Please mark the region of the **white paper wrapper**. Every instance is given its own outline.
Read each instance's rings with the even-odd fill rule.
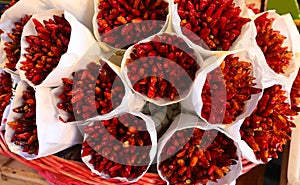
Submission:
[[[98,27],[97,18],[98,14],[100,11],[99,7],[98,9],[99,4],[99,0],[94,0],[94,13],[95,11],[93,18],[93,28],[94,34],[97,40],[100,41],[101,41],[101,36],[99,32],[98,31],[99,25]],[[160,31],[159,33],[165,30],[168,26],[169,21],[171,18],[170,13],[171,15],[171,4],[172,0],[164,0],[164,1],[169,3],[169,7],[168,9],[169,13],[166,18],[165,24],[164,25]],[[116,48],[105,43],[101,42],[103,47],[109,50],[113,50],[114,51],[119,49],[121,48]],[[134,43],[128,43],[128,45],[132,44]],[[146,19],[145,21],[147,21]],[[148,21],[150,21],[149,19]],[[130,24],[132,24],[131,22]]]
[[[204,58],[212,56],[217,51],[213,51],[207,50],[200,46],[192,42],[188,37],[183,34],[180,24],[181,20],[180,16],[178,14],[178,4],[174,4],[174,1],[172,4],[172,25],[175,31],[178,35],[187,39],[189,44],[198,51],[199,51]],[[248,44],[253,45],[251,44],[253,43],[248,41],[253,41],[255,35],[254,34],[255,25],[253,23],[249,22],[243,26],[240,36],[235,40],[229,50],[244,49],[245,49]],[[241,11],[240,16],[244,18],[248,18],[251,14],[247,7],[246,6],[244,1],[238,0],[234,0],[233,2],[234,2],[236,7],[240,7]]]
[[[236,165],[232,165],[228,168],[230,168],[230,172],[227,173],[223,178],[219,179],[217,183],[215,182],[210,181],[207,183],[208,185],[225,184],[229,184],[233,182],[240,175],[242,171],[241,152],[237,143],[233,138],[222,130],[206,124],[197,117],[193,115],[187,114],[181,114],[176,117],[176,118],[170,127],[165,133],[159,140],[158,142],[157,161],[157,170],[161,160],[161,156],[163,148],[168,141],[171,137],[176,131],[182,130],[190,128],[198,128],[202,130],[216,130],[224,134],[231,139],[233,139],[237,149],[238,160]],[[159,174],[161,178],[167,181],[162,175],[160,170],[158,170],[158,174]],[[168,181],[167,184],[171,184]]]
[[[170,98],[161,98],[157,100],[149,98],[149,97],[138,92],[133,89],[133,86],[127,74],[128,73],[128,69],[126,65],[127,63],[127,59],[131,58],[130,57],[130,53],[132,52],[134,45],[129,48],[126,51],[122,60],[121,67],[121,72],[127,84],[132,90],[135,94],[139,96],[143,99],[150,102],[160,106],[171,105],[169,104],[177,103],[183,100],[188,97],[188,96],[191,92],[193,84],[192,82],[190,87],[191,88],[187,90],[174,100],[172,101],[168,99]],[[207,63],[203,62],[202,56],[197,52],[195,51],[194,53],[196,57],[196,59],[195,59],[200,68],[196,73],[200,72],[200,71],[204,70],[208,67],[209,67]],[[148,38],[137,43],[137,44],[149,42],[149,41],[153,40],[153,39],[155,35]],[[182,38],[187,44],[187,40],[183,37],[179,37]],[[166,34],[175,35],[175,33],[174,33],[168,33]],[[163,33],[156,34],[160,36],[161,35],[165,33]],[[188,77],[182,77],[186,79]],[[187,45],[190,47],[190,46],[188,43]],[[175,87],[176,89],[176,84]]]
[[[239,61],[243,61],[248,62],[252,64],[251,68],[253,72],[249,74],[257,79],[253,80],[256,84],[255,88],[262,89],[263,85],[261,81],[262,77],[260,68],[258,68],[254,58],[248,51],[244,50],[238,50],[234,51],[222,52],[214,53],[216,54],[208,59],[204,62],[210,64],[208,68],[198,74],[194,83],[193,90],[190,96],[185,100],[184,100],[182,104],[185,109],[191,112],[196,112],[198,116],[202,118],[201,113],[203,105],[202,97],[201,96],[207,75],[207,74],[215,69],[217,69],[227,56],[233,54],[234,57],[239,57]],[[244,111],[236,118],[236,121],[230,124],[212,124],[215,126],[222,128],[230,127],[240,120],[250,115],[253,111],[262,95],[262,93],[252,95],[250,100],[248,100],[244,107]],[[209,124],[208,120],[202,119],[207,123]],[[224,90],[224,96],[227,94]],[[214,105],[217,106],[219,105]]]
[[[17,145],[11,142],[11,139],[14,134],[14,130],[8,125],[6,125],[5,139],[7,143],[9,148],[12,152],[17,154],[29,160],[51,155],[68,148],[83,141],[81,134],[76,125],[72,125],[64,124],[58,121],[57,118],[56,112],[51,101],[50,94],[50,88],[38,88],[35,93],[36,99],[36,115],[37,135],[39,142],[39,150],[38,155],[31,155],[25,152],[22,152],[22,147]],[[23,103],[22,95],[24,91],[28,86],[25,81],[21,81],[18,86],[16,92],[15,98],[12,104],[12,108],[20,107]],[[22,114],[11,111],[8,117],[8,122],[14,121],[22,116]]]
[[[94,5],[92,1],[90,0],[74,0],[70,1],[52,0],[38,0],[45,5],[44,6],[48,7],[48,9],[56,9],[65,10],[69,12],[74,15],[77,20],[84,25],[90,30],[92,30],[92,20],[94,13],[92,10],[94,9]],[[32,2],[31,0],[29,1]]]
[[[101,51],[97,43],[94,43],[88,50],[85,54],[79,61],[77,65],[75,67],[72,72],[75,72],[75,76],[77,71],[83,70],[87,69],[87,65],[91,62],[96,62],[94,63],[99,64],[99,60],[105,61],[113,70],[121,80],[123,83],[125,90],[125,94],[123,98],[122,102],[118,107],[114,107],[114,110],[106,114],[108,115],[115,114],[121,112],[129,107],[130,110],[138,110],[144,105],[143,101],[139,100],[133,95],[131,91],[126,85],[121,75],[120,74],[120,68],[101,56]],[[58,115],[59,116],[66,120],[68,119],[70,115],[66,112],[62,110],[58,109],[56,105],[61,101],[57,96],[63,92],[63,84],[61,83],[59,87],[56,88],[51,91],[51,96],[53,100],[55,108],[57,109]],[[72,123],[76,123],[78,124],[84,120],[79,120]],[[68,78],[73,79],[73,75],[69,75]],[[97,119],[94,117],[90,119]],[[70,122],[66,124],[73,124]]]
[[[11,110],[11,105],[9,104],[5,109],[5,111],[4,111],[2,119],[0,125],[0,132],[5,130],[6,125],[9,114]]]
[[[91,30],[92,30],[92,21],[93,11],[89,11],[93,9],[93,2],[89,0],[81,0],[65,1],[53,0],[49,1],[45,0],[23,0],[17,2],[14,6],[5,11],[1,17],[0,24],[0,28],[5,32],[1,34],[0,55],[0,66],[4,66],[7,61],[6,54],[3,49],[5,47],[4,44],[6,42],[10,42],[11,40],[6,33],[10,33],[14,26],[14,22],[18,22],[20,18],[24,17],[25,14],[29,15],[41,13],[51,9],[58,9],[65,10],[69,12],[74,15],[77,19]],[[6,68],[7,71],[13,74],[18,74],[18,72]]]
[[[292,51],[293,57],[291,61],[289,66],[284,70],[285,74],[277,74],[269,67],[263,54],[259,47],[255,41],[254,50],[250,50],[254,55],[258,56],[257,61],[257,65],[262,71],[262,76],[263,76],[262,80],[265,88],[269,87],[278,82],[282,82],[286,86],[289,93],[293,83],[293,82],[296,77],[300,64],[299,59],[300,61],[300,48],[299,44],[300,40],[300,36],[296,26],[294,23],[292,18],[290,14],[285,15],[281,16],[273,11],[268,11],[268,18],[274,18],[273,27],[274,30],[278,30],[282,35],[286,37],[282,47],[288,47],[288,51]],[[256,18],[265,13],[266,12],[253,16],[252,18],[253,23]],[[257,32],[255,28],[255,36],[256,38]]]
[[[88,0],[81,0],[65,1],[53,0],[49,1],[45,0],[20,0],[22,1],[18,1],[15,5],[4,12],[1,18],[0,24],[2,25],[4,22],[4,25],[9,24],[13,24],[13,22],[26,14],[35,14],[43,12],[52,9],[56,9],[65,10],[69,12],[74,15],[79,21],[91,30],[92,26],[92,19],[94,12],[90,10],[94,10],[94,5],[92,1]],[[1,25],[0,28],[2,29]]]
[[[90,46],[96,42],[93,37],[92,33],[84,26],[81,23],[77,21],[75,17],[68,12],[67,11],[57,10],[52,9],[47,11],[40,14],[34,14],[24,28],[21,40],[21,57],[18,63],[16,68],[18,69],[21,79],[26,81],[26,82],[33,87],[53,87],[58,86],[61,82],[61,78],[64,77],[69,76],[77,63],[79,58],[84,55],[86,51]],[[19,62],[26,61],[24,54],[26,54],[25,48],[29,48],[29,44],[26,42],[25,37],[29,35],[37,35],[34,24],[33,25],[32,19],[35,18],[41,22],[44,20],[52,19],[54,14],[55,15],[61,16],[63,13],[66,19],[70,23],[72,30],[69,44],[68,49],[66,53],[62,55],[58,65],[47,77],[41,84],[35,85],[27,79],[25,75],[25,71],[24,71],[19,68],[23,65]]]
[[[151,139],[152,145],[149,155],[150,155],[150,161],[147,170],[146,170],[137,178],[129,181],[128,179],[121,177],[116,177],[112,179],[117,179],[122,181],[135,182],[137,181],[145,174],[152,163],[156,155],[157,147],[157,136],[155,128],[155,125],[153,121],[150,117],[146,116],[143,114],[139,112],[124,111],[126,112],[116,114],[114,115],[110,115],[102,116],[101,119],[96,120],[98,121],[102,121],[112,119],[113,117],[117,117],[122,115],[128,113],[132,115],[136,116],[143,119],[144,120]],[[103,178],[111,178],[106,175],[94,169],[94,168],[93,164],[90,164],[89,162],[92,158],[92,156],[90,155],[82,158],[83,162],[90,168],[92,172],[102,177]],[[86,123],[86,126],[93,124],[93,122],[90,122],[90,121]],[[84,140],[86,140],[88,136],[87,134],[84,134]]]

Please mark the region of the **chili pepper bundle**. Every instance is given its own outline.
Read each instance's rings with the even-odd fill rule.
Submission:
[[[11,40],[10,42],[6,42],[4,43],[5,47],[4,50],[6,53],[6,57],[8,61],[6,62],[5,67],[13,71],[16,71],[16,65],[20,58],[21,48],[21,35],[23,31],[23,28],[27,22],[28,22],[31,17],[30,15],[25,15],[25,16],[21,18],[19,22],[15,22],[14,24],[14,28],[12,29],[11,33],[7,33],[7,35]]]
[[[221,184],[230,184],[236,177],[241,169],[240,156],[236,143],[225,134],[221,132],[217,129],[213,129],[205,126],[205,125],[200,119],[188,114],[181,114],[174,120],[178,127],[171,126],[164,136],[160,143],[161,143],[158,150],[158,162],[157,166],[159,171],[160,176],[170,184],[206,184],[210,182],[217,182]]]
[[[20,107],[19,105],[18,107],[14,107],[12,111],[18,114],[22,115],[18,118],[8,122],[7,124],[13,131],[14,132],[12,138],[10,138],[10,141],[16,145],[21,146],[22,148],[22,152],[27,153],[30,155],[37,155],[39,150],[39,144],[37,135],[36,116],[36,106],[35,91],[32,87],[28,86],[27,87],[24,91],[23,90],[22,97],[23,102]]]
[[[177,6],[177,13],[179,17],[180,21],[180,29],[182,33],[186,36],[194,43],[206,49],[211,50],[229,50],[233,43],[241,34],[243,26],[247,23],[251,21],[251,19],[242,17],[241,14],[243,7],[236,6],[235,1],[231,0],[220,0],[216,1],[206,0],[186,0],[182,1],[176,0],[175,3]]]
[[[275,19],[273,18],[268,18],[269,14],[270,13],[266,12],[261,15],[254,20],[257,30],[256,42],[261,49],[264,54],[267,63],[271,69],[275,72],[279,74],[284,72],[285,69],[289,66],[291,61],[293,57],[293,53],[294,52],[290,51],[289,46],[284,46],[284,43],[286,39],[286,36],[282,35],[278,30],[273,29],[273,23]]]
[[[0,121],[2,120],[3,114],[7,106],[9,105],[11,97],[12,97],[12,80],[10,74],[6,73],[5,71],[1,71],[0,76],[0,110]]]
[[[25,48],[27,53],[23,56],[27,59],[20,62],[20,70],[25,71],[25,77],[35,85],[40,85],[44,79],[56,68],[60,60],[61,56],[67,52],[71,34],[71,27],[68,21],[64,17],[64,15],[60,16],[54,15],[52,19],[46,20],[42,23],[35,18],[31,19],[35,26],[35,30],[37,31],[37,35],[29,35],[25,37],[26,42],[28,43],[29,47]]]
[[[156,133],[154,127],[154,123],[147,118],[138,114],[124,113],[120,115],[107,117],[101,120],[92,122],[92,123],[82,127],[83,132],[85,136],[85,140],[83,144],[82,155],[83,160],[93,172],[105,178],[115,178],[132,182],[132,181],[136,181],[146,172],[150,165],[156,151],[155,144],[156,146]],[[149,130],[152,126],[154,130]]]
[[[300,112],[300,106],[299,108],[300,98],[300,72],[298,71],[297,75],[293,83],[293,84],[290,95],[291,101],[291,106],[292,110],[295,110],[296,112]]]
[[[94,26],[97,30],[95,34],[98,38],[98,40],[108,44],[109,45],[116,48],[128,48],[129,46],[157,33],[163,29],[164,25],[168,22],[167,18],[169,11],[169,5],[168,1],[164,0],[133,0],[129,1],[121,0],[95,0],[96,12],[97,16],[95,21]]]
[[[286,102],[287,98],[285,89],[284,91],[281,85],[275,85],[266,89],[265,89],[262,97],[258,103],[257,107],[251,115],[245,119],[240,129],[241,137],[252,149],[257,159],[267,163],[269,158],[278,158],[277,152],[283,152],[283,145],[285,145],[290,138],[289,133],[291,132],[291,128],[295,127],[295,124],[291,121],[291,117],[297,115],[297,112],[291,109],[290,105]]]
[[[220,123],[225,124],[230,124],[236,121],[236,118],[244,111],[246,103],[251,97],[251,95],[259,93],[260,89],[255,88],[256,83],[254,82],[255,78],[252,71],[253,67],[251,63],[245,61],[241,61],[238,56],[234,56],[234,54],[229,54],[231,55],[226,56],[219,68],[217,68],[207,74],[206,80],[202,92],[201,97],[203,102],[203,106],[201,112],[201,116],[209,122],[209,123],[214,124]]]
[[[57,105],[58,108],[71,115],[65,120],[60,116],[60,120],[64,122],[68,122],[85,120],[99,115],[103,115],[108,113],[112,111],[120,105],[122,101],[125,94],[125,88],[123,83],[121,79],[116,72],[112,69],[110,65],[104,61],[100,59],[98,63],[92,62],[88,63],[84,69],[81,69],[73,73],[73,78],[63,78],[63,87],[62,91],[57,97],[61,100]]]
[[[95,43],[95,41],[90,31],[85,27],[72,15],[66,11],[51,9],[41,13],[33,14],[31,18],[26,25],[23,30],[21,46],[21,56],[19,61],[16,66],[21,79],[27,82],[31,87],[57,87],[61,82],[61,78],[68,76],[72,73],[73,68],[77,65],[78,61],[85,53],[90,46]],[[80,47],[78,49],[78,43],[81,43]]]
[[[167,33],[163,33],[159,35],[156,35],[135,45],[128,49],[123,59],[121,69],[132,88],[146,99],[160,105],[178,101],[187,97],[190,91],[197,72],[200,68],[200,64],[202,64],[202,57],[187,45],[183,39],[175,35]]]
[[[20,81],[16,89],[14,98],[11,105],[11,109],[8,114],[6,127],[5,128],[5,139],[10,151],[28,160],[34,159],[51,155],[77,144],[82,143],[82,137],[78,128],[77,125],[66,124],[58,121],[56,111],[51,99],[51,88],[39,88],[35,89],[27,84],[25,81]]]

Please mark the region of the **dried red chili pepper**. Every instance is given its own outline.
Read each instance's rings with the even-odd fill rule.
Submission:
[[[101,60],[100,61],[101,66],[93,62],[89,63],[86,70],[80,70],[73,74],[73,79],[64,78],[62,79],[64,86],[63,92],[57,97],[61,99],[61,102],[57,104],[57,107],[71,114],[71,115],[66,122],[78,120],[82,120],[90,118],[98,115],[102,115],[111,112],[114,108],[118,107],[121,103],[125,93],[125,88],[119,76],[113,71],[108,64]]]
[[[64,17],[64,15],[60,16],[54,15],[53,19],[45,20],[43,21],[44,25],[36,19],[32,19],[36,30],[38,35],[30,35],[25,37],[26,42],[29,44],[29,47],[24,49],[28,53],[24,55],[27,61],[21,61],[21,65],[20,69],[25,71],[25,77],[35,85],[39,85],[47,76],[50,73],[55,69],[59,62],[62,55],[67,52],[69,42],[71,33],[71,27],[67,20]]]
[[[193,50],[180,38],[175,35],[165,33],[160,36],[156,35],[151,41],[143,43],[137,44],[134,46],[129,58],[127,59],[126,64],[128,71],[127,76],[128,74],[129,79],[133,85],[134,90],[153,99],[166,98],[173,100],[179,96],[187,92],[195,78],[195,74],[200,67],[197,62],[197,59]]]
[[[273,18],[268,18],[269,13],[264,13],[264,14],[255,19],[255,23],[257,30],[256,42],[261,49],[264,54],[267,63],[271,69],[277,73],[284,73],[284,69],[286,69],[290,64],[290,62],[294,54],[290,51],[288,51],[288,46],[284,47],[283,44],[286,38],[285,36],[281,35],[279,31],[275,30],[272,28],[274,20]]]
[[[299,108],[300,100],[300,71],[298,71],[298,73],[293,83],[293,84],[290,95],[291,101],[291,109],[297,111],[295,112],[300,112],[300,106]]]
[[[12,80],[10,74],[7,73],[3,71],[0,75],[0,109],[0,120],[2,120],[3,114],[5,110],[5,108],[9,105],[10,101],[10,99],[12,96]]]
[[[101,35],[101,41],[106,43],[114,47],[119,48],[126,48],[130,45],[135,43],[159,32],[163,27],[165,23],[168,12],[168,2],[161,0],[133,0],[129,1],[121,0],[99,0],[98,10],[100,10],[97,16],[98,31]]]
[[[253,2],[252,4],[248,4],[246,5],[247,7],[248,8],[252,10],[255,14],[259,14],[261,12],[260,9],[255,7],[256,6]]]
[[[6,54],[6,59],[7,57],[8,61],[6,64],[6,67],[11,70],[16,71],[16,65],[20,58],[21,46],[21,35],[23,31],[23,28],[27,22],[28,22],[31,17],[31,15],[25,15],[24,17],[20,19],[20,21],[14,23],[14,27],[11,32],[12,33],[7,33],[8,37],[13,41],[9,42],[5,42],[4,44],[5,46],[4,50]]]
[[[10,4],[5,5],[5,9],[1,11],[2,13],[6,11],[8,9],[15,5],[19,0],[12,0],[8,3]]]
[[[178,4],[178,13],[181,20],[180,25],[183,32],[190,40],[199,45],[207,49],[216,50],[220,48],[223,50],[229,50],[233,43],[241,33],[242,27],[251,20],[240,16],[241,11],[240,7],[235,7],[233,0],[221,0],[217,1],[207,0],[186,0],[182,1],[178,0],[175,0],[175,3]]]
[[[289,104],[285,102],[286,98],[286,92],[283,90],[281,85],[275,85],[271,87],[266,89],[265,89],[262,97],[253,113],[248,117],[244,121],[240,131],[242,139],[251,147],[257,159],[261,160],[267,164],[269,158],[278,158],[276,151],[282,152],[283,150],[282,146],[287,143],[290,138],[289,133],[291,132],[291,128],[296,126],[288,117],[297,115],[296,111],[292,110]]]
[[[115,177],[123,177],[129,180],[134,180],[147,170],[148,165],[150,162],[150,158],[149,154],[152,142],[150,138],[150,135],[143,120],[130,114],[124,114],[106,121],[97,121],[92,125],[84,128],[84,133],[88,136],[83,145],[82,158],[91,154],[92,157],[89,163],[94,165],[94,169],[112,178]]]
[[[29,154],[33,154],[37,155],[38,153],[39,145],[37,136],[36,115],[36,107],[35,92],[33,88],[28,86],[26,90],[23,93],[22,98],[24,102],[21,106],[17,107],[16,107],[12,110],[16,113],[20,113],[23,115],[22,116],[14,121],[6,123],[15,131],[15,132],[11,140],[14,144],[22,146],[22,150],[23,152],[27,152]]]
[[[168,181],[171,184],[206,184],[210,181],[216,181],[219,179],[224,177],[230,170],[229,166],[237,164],[238,157],[236,152],[237,148],[232,140],[222,133],[221,133],[216,130],[209,130],[205,131],[197,128],[189,128],[175,132],[167,142],[163,149],[160,157],[164,159],[160,162],[158,167],[162,174]]]
[[[252,71],[251,67],[251,63],[244,61],[240,61],[238,56],[237,58],[233,55],[228,55],[222,63],[220,67],[207,74],[207,77],[201,95],[203,103],[203,107],[201,111],[201,116],[209,122],[209,123],[214,124],[220,123],[225,124],[230,124],[234,122],[239,115],[243,112],[246,102],[250,99],[252,94],[256,94],[260,92],[260,90],[253,87],[256,85],[253,81],[255,78],[251,75]]]

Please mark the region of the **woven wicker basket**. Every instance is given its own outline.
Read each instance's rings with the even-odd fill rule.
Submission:
[[[0,142],[0,154],[13,159],[17,160],[26,165],[38,171],[39,174],[47,181],[51,184],[60,185],[71,185],[96,184],[111,185],[118,184],[125,185],[130,183],[112,179],[104,179],[92,173],[89,169],[85,164],[80,162],[63,159],[59,157],[53,155],[33,160],[27,160],[15,154],[10,152],[3,138],[3,133],[1,133]],[[138,182],[129,184],[136,185],[154,184],[156,185],[167,184],[157,174],[153,173],[146,173]],[[249,171],[257,165],[243,159],[243,174]]]

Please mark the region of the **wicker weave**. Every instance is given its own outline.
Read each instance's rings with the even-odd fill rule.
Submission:
[[[72,184],[73,185],[93,184],[114,185],[114,184],[123,185],[129,184],[129,183],[119,181],[120,180],[108,179],[104,179],[92,173],[89,169],[84,163],[68,160],[63,159],[59,157],[53,155],[33,160],[27,160],[15,154],[10,152],[4,140],[0,136],[0,154],[13,159],[17,160],[26,165],[38,171],[39,174],[47,181],[51,184],[60,185]],[[153,173],[146,173],[138,182],[134,183],[130,183],[131,185],[152,184],[159,185],[166,184],[157,174]],[[243,174],[249,171],[257,165],[250,162],[246,160],[243,160]]]

